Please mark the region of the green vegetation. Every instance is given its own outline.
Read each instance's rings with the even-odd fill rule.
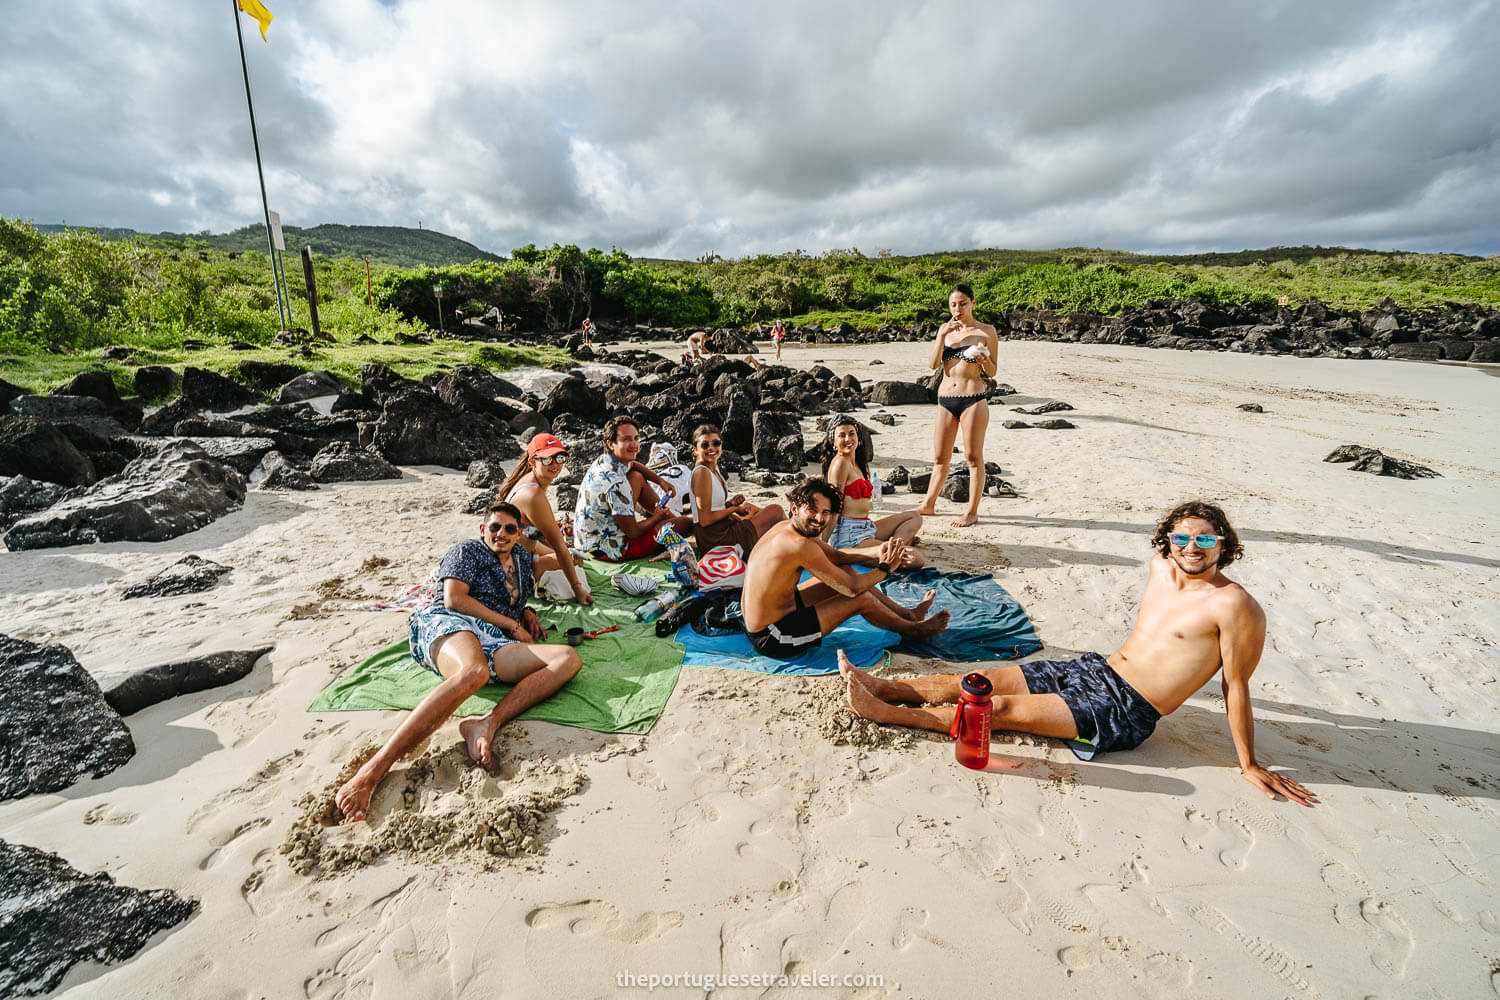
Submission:
[[[983,317],[1014,306],[1115,312],[1161,298],[1197,297],[1210,302],[1272,301],[1287,294],[1295,306],[1312,298],[1344,308],[1368,308],[1388,297],[1409,308],[1468,302],[1500,308],[1500,259],[1307,247],[1170,257],[1077,248],[1047,251],[989,250],[904,257],[842,249],[815,256],[798,251],[728,260],[711,255],[697,261],[655,261],[573,246],[519,247],[505,260],[434,232],[373,227],[318,227],[303,234],[342,232],[369,257],[376,236],[387,240],[391,255],[416,254],[419,266],[373,263],[368,270],[359,257],[317,254],[315,264],[321,326],[336,339],[307,356],[294,351],[291,362],[352,375],[368,361],[381,361],[415,377],[451,364],[480,360],[491,367],[562,360],[557,350],[481,347],[439,338],[432,346],[397,344],[499,308],[507,330],[575,331],[583,318],[674,327],[768,323],[776,318],[862,328],[930,322],[944,315],[947,292],[956,281],[974,285]],[[286,348],[271,346],[279,326],[270,269],[258,242],[264,228],[248,227],[228,236],[169,241],[140,235],[115,240],[81,228],[49,234],[25,223],[0,218],[0,378],[44,389],[85,368],[100,366],[106,346],[134,347],[133,365],[189,363],[229,370],[242,359],[288,361]],[[310,327],[300,264],[294,257],[288,270],[294,326]],[[242,240],[243,249],[214,249],[213,241]],[[473,251],[456,261],[448,243]],[[122,381],[127,368],[112,366]]]
[[[194,365],[232,374],[241,360],[288,362],[308,368],[326,368],[353,380],[364,363],[380,361],[415,379],[455,364],[476,363],[499,369],[526,364],[551,364],[565,359],[555,348],[516,348],[437,339],[432,345],[395,343],[397,336],[428,336],[429,326],[366,301],[366,272],[363,260],[315,258],[320,326],[335,342],[314,346],[310,354],[271,344],[280,326],[267,255],[227,253],[201,247],[183,248],[144,237],[112,242],[84,229],[47,235],[24,223],[0,219],[0,377],[33,390],[48,390],[82,370],[102,368],[111,372],[123,392],[131,389],[133,368],[143,364]],[[293,326],[311,327],[300,265],[287,271]],[[117,344],[135,349],[128,365],[102,358],[104,349]],[[384,277],[390,267],[372,268],[375,277]]]
[[[305,229],[288,225],[282,227],[288,255],[295,260],[302,247],[310,245],[317,256],[368,258],[374,263],[398,267],[461,264],[477,260],[499,261],[504,259],[455,237],[430,230],[403,227],[325,224]],[[149,236],[154,241],[194,249],[212,249],[232,253],[264,253],[267,248],[266,228],[262,222],[224,234],[185,234],[165,232]],[[83,227],[83,231],[93,232],[108,240],[123,240],[142,235],[128,229],[104,227]],[[42,232],[63,232],[70,228],[62,225],[36,226]]]

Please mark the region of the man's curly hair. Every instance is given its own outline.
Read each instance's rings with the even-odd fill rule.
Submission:
[[[787,499],[790,506],[811,506],[814,496],[821,495],[829,500],[831,513],[838,514],[842,510],[843,494],[824,479],[819,477],[811,477],[798,483],[789,493]]]
[[[1224,569],[1243,555],[1243,547],[1225,512],[1217,505],[1206,501],[1195,500],[1181,503],[1168,512],[1159,523],[1152,539],[1152,546],[1164,557],[1169,556],[1170,546],[1168,536],[1178,522],[1186,518],[1194,517],[1209,521],[1214,527],[1214,533],[1220,536],[1217,569]]]

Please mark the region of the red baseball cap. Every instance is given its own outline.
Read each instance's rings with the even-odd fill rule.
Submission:
[[[526,452],[528,458],[545,457],[567,452],[567,448],[556,436],[546,433],[539,433],[532,438],[527,447]]]

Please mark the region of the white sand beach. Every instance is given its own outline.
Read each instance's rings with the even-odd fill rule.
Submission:
[[[988,772],[958,767],[949,740],[848,720],[840,677],[794,678],[687,667],[658,725],[646,736],[609,736],[533,721],[506,726],[489,772],[466,765],[454,721],[384,781],[367,821],[326,831],[328,842],[367,850],[366,860],[321,877],[298,874],[287,855],[348,760],[394,728],[399,712],[309,714],[304,709],[335,676],[406,633],[405,615],[351,609],[423,578],[446,548],[474,530],[463,473],[415,467],[399,482],[343,484],[304,494],[251,493],[243,509],[180,539],[0,554],[0,619],[11,636],[66,645],[97,678],[213,650],[276,647],[245,680],[174,699],[127,718],[139,753],[109,776],[0,805],[0,838],[56,852],[78,868],[201,900],[200,912],[119,966],[75,966],[55,995],[70,997],[593,997],[646,995],[628,976],[829,976],[834,985],[717,987],[723,997],[967,997],[1017,989],[1038,997],[1480,997],[1500,994],[1500,382],[1479,369],[1002,341],[999,376],[1021,393],[994,407],[986,451],[1022,497],[984,500],[976,529],[949,528],[953,503],[924,527],[922,550],[935,567],[989,573],[1027,608],[1050,657],[1114,649],[1132,624],[1156,518],[1176,501],[1199,496],[1224,504],[1247,549],[1230,571],[1266,608],[1270,638],[1253,682],[1257,756],[1311,788],[1316,807],[1269,800],[1238,775],[1217,681],[1207,684],[1140,749],[1082,763],[1057,741],[997,735]],[[909,378],[925,370],[926,344],[788,348],[784,360],[872,378]],[[198,595],[123,601],[120,592],[190,552],[233,567],[216,587]],[[437,836],[464,810],[485,810],[530,832],[532,851],[507,860]],[[876,439],[876,466],[928,467],[933,407],[902,406]],[[1407,481],[1352,472],[1322,457],[1349,442],[1434,467],[1442,478]],[[1075,430],[1002,430],[1011,405],[1068,401]],[[896,656],[891,675],[966,668]],[[885,510],[917,506],[905,490],[884,499]],[[691,985],[661,995],[704,996]]]

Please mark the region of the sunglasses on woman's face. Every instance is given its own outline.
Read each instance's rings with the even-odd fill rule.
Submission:
[[[1192,535],[1185,533],[1171,533],[1167,536],[1172,545],[1180,548],[1187,547],[1191,541],[1200,549],[1212,549],[1222,540],[1220,536],[1209,534]]]
[[[492,522],[487,526],[487,530],[492,534],[498,534],[503,533],[509,535],[514,535],[519,532],[520,526],[514,522],[508,523]]]
[[[718,439],[706,439],[699,442],[699,447],[704,450],[715,449],[722,449],[722,442]]]
[[[562,465],[566,460],[566,453],[560,453],[549,456],[536,458],[535,461],[542,465],[547,466]]]

